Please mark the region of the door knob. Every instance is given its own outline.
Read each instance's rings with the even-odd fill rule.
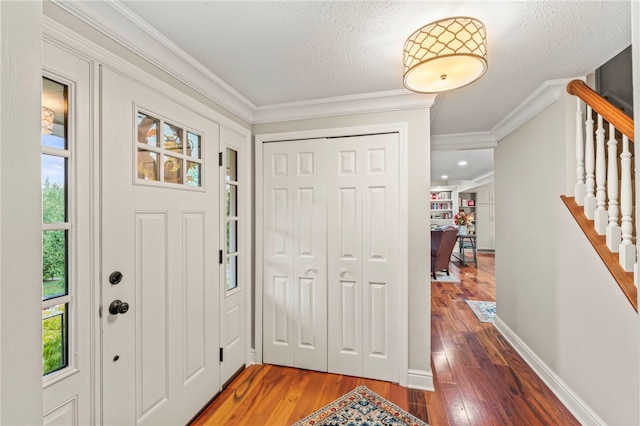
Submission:
[[[342,269],[340,272],[340,277],[344,277],[347,273],[348,271],[346,269]]]
[[[314,271],[315,270],[311,267],[308,267],[305,272],[308,274],[309,273],[313,273]]]
[[[123,277],[123,274],[119,271],[115,271],[111,273],[109,277],[109,282],[114,285],[119,284],[121,281]]]
[[[129,308],[129,304],[118,299],[119,300],[114,300],[109,306],[109,313],[113,315],[122,314],[124,314],[128,312]]]

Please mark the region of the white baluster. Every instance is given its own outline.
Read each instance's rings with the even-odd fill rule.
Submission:
[[[615,129],[613,125],[609,123],[609,138],[607,146],[608,148],[607,161],[608,159],[607,178],[608,212],[609,222],[606,229],[606,244],[610,251],[615,253],[618,252],[621,239],[621,230],[619,224],[619,212],[618,193],[619,187],[618,183],[617,148],[617,141],[615,137]]]
[[[606,161],[605,138],[605,132],[603,124],[603,117],[598,113],[597,118],[596,143],[596,203],[597,207],[594,216],[594,225],[596,232],[600,235],[606,234],[606,229],[608,218],[608,214],[606,208],[607,195],[606,190]]]
[[[594,213],[596,208],[595,187],[595,181],[594,176],[595,166],[594,137],[592,113],[592,108],[587,105],[587,113],[585,125],[585,161],[586,183],[586,194],[584,204],[584,210],[585,216],[589,219],[594,219]]]
[[[622,217],[621,231],[622,237],[622,241],[619,247],[619,261],[625,271],[632,272],[636,261],[636,252],[632,234],[633,230],[632,215],[633,210],[632,199],[631,162],[631,154],[629,150],[629,141],[627,136],[623,135],[623,150],[621,156],[621,183],[620,206]]]
[[[580,98],[577,98],[577,110],[575,114],[576,120],[576,139],[575,143],[576,157],[576,182],[574,191],[575,201],[579,206],[583,206],[586,190],[584,175],[585,175],[584,158],[584,141],[583,130],[584,116],[582,108],[582,102]]]

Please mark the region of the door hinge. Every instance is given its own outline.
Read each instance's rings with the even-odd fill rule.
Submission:
[[[219,166],[222,166],[223,164],[223,153],[221,152],[219,152]]]
[[[219,250],[219,264],[222,265],[223,263],[223,250]]]
[[[219,356],[220,362],[223,362],[223,358],[224,350],[221,346],[219,349]]]

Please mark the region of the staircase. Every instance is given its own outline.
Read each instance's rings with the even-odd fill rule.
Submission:
[[[577,97],[577,107],[575,115],[576,135],[575,147],[576,157],[576,182],[574,191],[575,197],[562,196],[563,200],[627,298],[637,313],[637,281],[638,277],[635,222],[635,198],[633,157],[634,121],[591,89],[582,80],[573,80],[567,86],[567,92]]]

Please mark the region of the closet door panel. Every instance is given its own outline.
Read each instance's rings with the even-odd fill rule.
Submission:
[[[328,360],[330,372],[358,376],[362,376],[362,228],[361,220],[362,213],[362,186],[359,172],[364,163],[358,148],[357,138],[341,138],[329,140],[328,165],[328,189],[329,193],[328,216],[328,275],[329,349]]]
[[[327,372],[326,273],[326,153],[326,139],[291,142],[295,160],[294,190],[296,195],[294,199],[293,236],[295,254],[294,261],[294,273],[296,281],[294,296],[296,301],[295,324],[296,330],[294,356],[294,367]]]
[[[326,291],[326,172],[324,139],[292,142],[280,142],[265,144],[263,150],[264,232],[264,269],[263,362],[322,371],[327,370]]]
[[[329,371],[397,382],[399,375],[399,301],[398,214],[398,143],[396,134],[333,139],[330,146],[328,188],[330,194],[328,224],[329,332]]]
[[[264,290],[263,295],[263,359],[265,363],[293,366],[294,354],[293,332],[295,325],[292,313],[295,311],[294,300],[294,270],[293,266],[294,256],[293,231],[291,225],[293,218],[293,205],[292,201],[294,156],[291,144],[265,144],[263,152],[263,185],[265,203],[263,223],[264,227],[264,235],[263,246],[265,259],[263,273]]]
[[[366,377],[390,381],[399,380],[399,332],[400,328],[399,291],[399,245],[398,232],[399,222],[398,205],[398,151],[397,134],[369,136],[361,145],[366,162],[363,169],[366,174],[363,192],[364,213],[362,218],[363,234],[363,279],[365,284],[363,290],[363,372]]]

